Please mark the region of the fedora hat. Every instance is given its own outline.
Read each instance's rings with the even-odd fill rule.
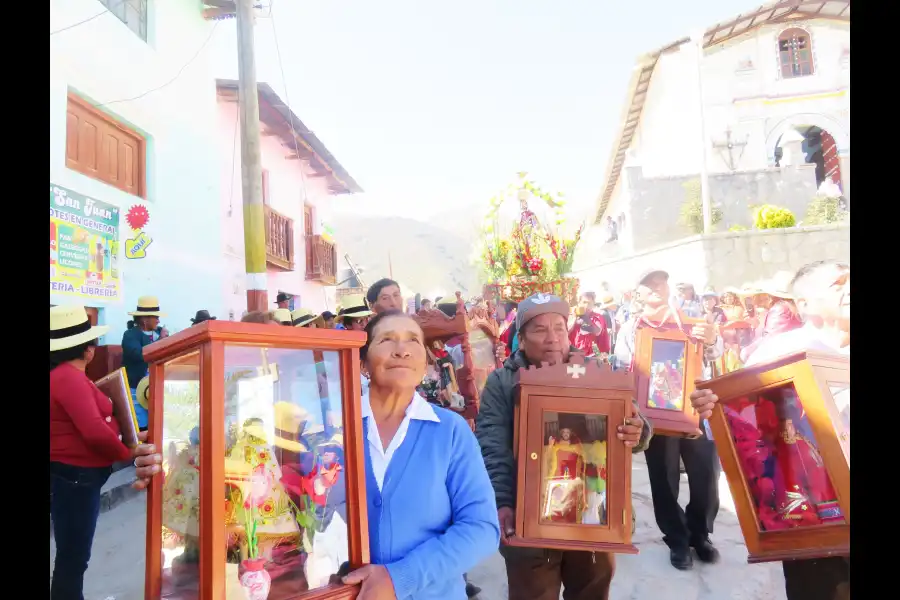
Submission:
[[[198,310],[194,318],[190,319],[193,324],[198,324],[208,320],[217,320],[217,317],[211,316],[208,310]]]
[[[50,352],[74,347],[96,339],[108,332],[109,326],[92,326],[83,306],[62,306],[50,307]]]
[[[290,301],[293,297],[291,295],[283,292],[281,292],[277,294],[275,304],[286,301]]]
[[[279,308],[274,310],[272,314],[272,319],[283,325],[291,325],[292,323],[291,312],[287,309]]]
[[[338,313],[337,320],[342,320],[347,317],[354,318],[363,318],[374,314],[368,307],[364,296],[355,294],[345,296],[341,302],[341,307]]]
[[[305,308],[298,308],[291,312],[291,319],[293,327],[303,327],[315,321],[320,318],[312,310]]]
[[[166,316],[164,313],[160,312],[160,305],[157,297],[153,296],[143,296],[138,299],[136,311],[127,313],[130,316],[151,316],[162,317]]]
[[[136,388],[136,400],[144,409],[149,410],[149,375],[141,379]]]

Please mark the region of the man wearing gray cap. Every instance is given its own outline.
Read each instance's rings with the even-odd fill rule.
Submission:
[[[519,349],[507,359],[503,367],[490,373],[481,394],[480,410],[476,422],[476,436],[496,495],[502,542],[500,550],[506,562],[509,600],[559,600],[560,586],[564,586],[567,600],[607,600],[616,560],[612,553],[521,548],[506,545],[506,540],[515,535],[516,467],[513,453],[515,386],[519,379],[518,369],[547,362],[551,365],[565,363],[573,349],[569,346],[568,331],[569,305],[556,295],[536,294],[519,303],[516,321],[519,339]],[[652,437],[651,426],[638,414],[617,427],[617,438],[635,453],[644,450]]]
[[[708,425],[703,421],[705,436],[695,439],[656,435],[650,443],[645,453],[656,521],[670,550],[670,563],[679,570],[691,569],[693,565],[692,547],[702,562],[716,563],[720,555],[709,539],[719,507],[718,484],[719,463],[714,443],[709,436]],[[620,368],[632,368],[636,330],[642,327],[664,328],[673,326],[682,328],[687,335],[703,342],[706,363],[716,359],[723,353],[722,339],[718,337],[714,326],[705,322],[694,325],[685,325],[686,314],[670,304],[669,276],[667,272],[657,269],[651,269],[641,274],[637,281],[636,295],[643,308],[639,317],[631,319],[620,330],[615,351],[616,363]],[[681,461],[687,474],[690,490],[690,499],[686,509],[682,509],[678,502]]]

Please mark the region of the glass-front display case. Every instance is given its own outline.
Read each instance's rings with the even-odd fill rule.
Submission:
[[[751,563],[849,554],[850,510],[849,357],[811,353],[798,353],[767,363],[740,370],[697,385],[714,392],[720,399],[709,422],[721,461],[732,493]]]
[[[698,437],[702,435],[698,416],[690,404],[689,397],[694,388],[694,383],[702,374],[703,349],[702,343],[688,336],[687,332],[697,320],[684,317],[677,323],[671,321],[659,327],[642,326],[637,329],[635,341],[634,368],[636,379],[638,405],[643,415],[651,421],[655,435],[666,435],[684,437]]]
[[[163,474],[154,479],[149,492],[145,598],[179,600],[242,600],[333,599],[354,597],[358,589],[340,584],[340,576],[369,562],[368,555],[362,424],[360,413],[359,349],[366,339],[363,332],[274,327],[260,324],[208,321],[149,346],[144,355],[150,365],[150,437],[164,455]]]
[[[515,413],[515,451],[518,468],[515,536],[508,543],[514,546],[635,554],[638,550],[631,542],[631,451],[616,437],[616,428],[634,413],[632,373],[613,372],[608,365],[600,365],[594,360],[585,362],[582,355],[574,355],[570,363],[520,370],[519,395]]]

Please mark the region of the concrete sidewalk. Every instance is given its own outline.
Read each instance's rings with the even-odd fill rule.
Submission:
[[[723,555],[718,565],[707,565],[696,562],[693,570],[682,572],[670,566],[668,548],[663,543],[654,519],[646,466],[642,455],[637,455],[633,467],[634,504],[637,517],[635,540],[641,554],[617,556],[617,568],[611,591],[611,600],[786,600],[780,563],[746,564],[746,551],[724,475],[720,479],[721,506],[712,539]],[[93,556],[86,576],[85,600],[141,600],[143,596],[146,518],[146,495],[121,488],[130,486],[129,476],[121,475],[114,481],[110,481],[107,507],[119,506],[100,517],[94,543]],[[478,600],[508,600],[505,564],[499,553],[495,553],[469,572],[470,581],[483,589]],[[684,506],[689,495],[686,477],[682,475],[680,499]],[[55,550],[51,539],[51,572]]]

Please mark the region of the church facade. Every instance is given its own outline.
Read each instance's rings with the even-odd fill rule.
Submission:
[[[594,235],[609,239],[610,220],[615,223],[617,240],[603,244],[610,258],[694,234],[680,220],[684,206],[699,198],[699,174],[705,160],[713,205],[721,216],[717,232],[734,226],[751,227],[752,206],[768,203],[790,208],[800,221],[814,195],[821,190],[850,199],[850,1],[817,2],[780,0],[705,30],[702,40],[685,38],[640,58],[635,67],[618,136],[611,153],[605,182],[596,205]]]

